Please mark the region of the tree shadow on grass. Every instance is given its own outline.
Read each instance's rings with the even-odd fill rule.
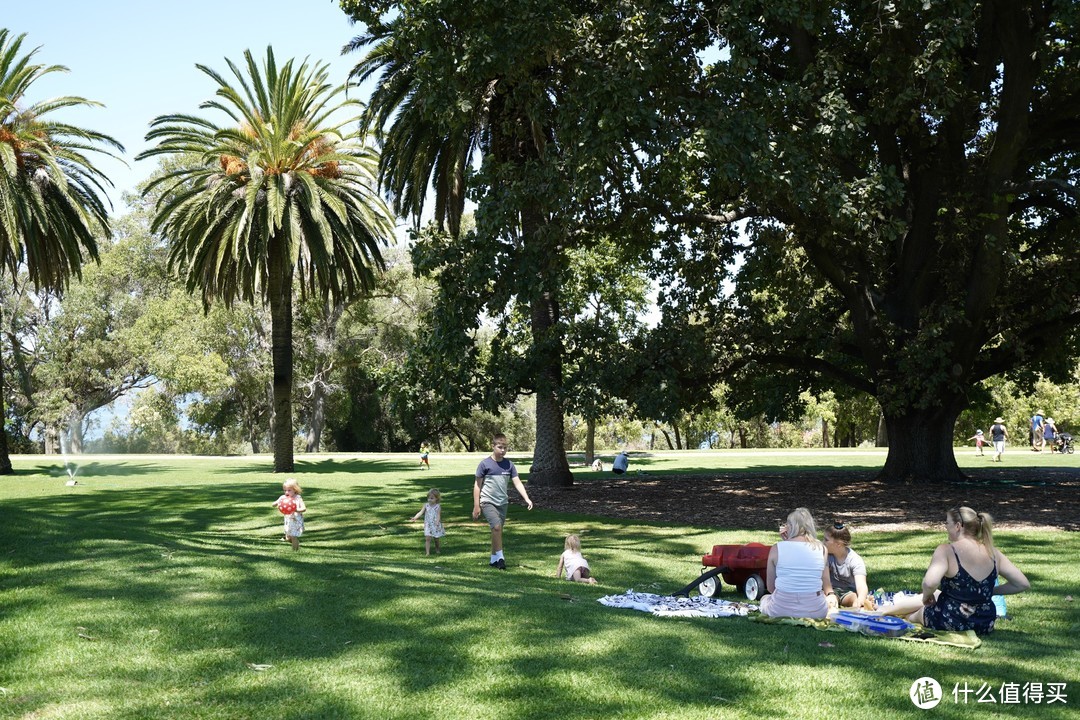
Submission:
[[[64,604],[71,627],[63,651],[83,660],[95,682],[78,687],[71,663],[45,664],[44,645],[35,633],[4,640],[22,665],[39,672],[42,691],[7,703],[19,715],[88,696],[115,710],[111,717],[435,717],[440,703],[475,716],[501,714],[524,718],[713,714],[730,703],[746,716],[776,717],[807,706],[791,680],[843,682],[846,688],[889,687],[876,695],[874,713],[907,710],[910,683],[923,675],[1000,683],[1016,680],[1016,663],[1065,662],[1073,653],[1066,631],[1049,639],[1027,618],[1004,627],[978,653],[796,628],[758,625],[739,618],[676,620],[602,607],[594,599],[623,586],[665,592],[690,582],[704,532],[582,514],[569,517],[512,507],[506,533],[510,572],[486,568],[487,526],[455,526],[443,558],[422,557],[422,531],[399,520],[423,499],[421,478],[395,485],[310,489],[311,529],[299,554],[278,541],[281,519],[269,506],[274,494],[250,482],[112,490],[41,498],[20,514],[20,534],[4,539],[2,557],[17,571],[0,577],[0,591],[24,585],[42,588],[41,603]],[[579,531],[603,585],[582,586],[551,578],[565,532]],[[931,551],[936,538],[921,539],[912,555],[910,534],[882,533],[877,546],[894,548],[886,580],[906,578]],[[1054,549],[1035,537],[1005,548],[1023,562]],[[471,507],[468,478],[448,485],[456,509]],[[1069,582],[1039,576],[1039,599],[1069,591]],[[35,602],[6,605],[6,618],[34,618]],[[180,694],[185,702],[173,709],[162,701]],[[139,653],[137,665],[112,660]],[[77,624],[93,641],[78,638]]]
[[[297,459],[294,463],[294,474],[336,474],[349,473],[353,474],[377,472],[406,472],[415,470],[417,464],[403,459],[370,459],[359,457],[351,458],[323,458],[316,460]],[[221,467],[217,472],[221,474],[254,474],[258,475],[273,473],[273,463],[271,459],[264,467],[256,462],[235,467]],[[283,477],[287,474],[274,474]]]
[[[19,469],[20,475],[27,476],[39,475],[52,478],[69,477],[77,481],[85,478],[110,476],[139,478],[161,473],[173,472],[173,469],[160,464],[138,462],[127,460],[115,464],[101,461],[85,461],[86,456],[78,456],[78,460],[70,459],[66,462],[58,456],[56,462],[35,462]],[[71,474],[68,470],[69,466],[74,470]]]

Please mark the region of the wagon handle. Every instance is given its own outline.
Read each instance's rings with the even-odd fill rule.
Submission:
[[[677,592],[673,593],[674,597],[684,596],[688,598],[690,591],[695,588],[704,580],[715,577],[730,569],[725,566],[720,566],[703,573],[692,582]]]

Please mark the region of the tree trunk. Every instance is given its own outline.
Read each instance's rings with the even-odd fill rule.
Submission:
[[[73,411],[68,420],[69,453],[75,455],[83,453],[83,422],[84,416],[79,412]]]
[[[466,452],[473,452],[473,444],[471,438],[466,437],[456,428],[452,428],[452,431],[462,445]]]
[[[829,425],[826,419],[822,418],[822,448],[829,448]]]
[[[59,453],[60,446],[58,435],[58,431],[56,423],[49,422],[45,426],[43,433],[44,443],[44,453],[47,455],[54,455]]]
[[[322,431],[325,425],[325,407],[326,399],[322,382],[316,382],[312,392],[312,411],[308,433],[307,433],[305,450],[309,453],[316,453],[320,451]]]
[[[268,292],[270,301],[273,373],[273,435],[274,473],[288,473],[294,471],[292,410],[291,401],[293,372],[292,321],[292,270],[288,263],[288,256],[285,248],[271,240]]]
[[[595,458],[595,434],[596,424],[594,419],[586,419],[585,463],[590,466]]]
[[[311,413],[305,446],[305,452],[319,452],[321,448],[321,435],[325,427],[325,411],[328,383],[333,366],[333,349],[336,345],[337,326],[344,312],[344,303],[336,302],[325,308],[327,314],[322,318],[315,338],[316,348],[320,350],[316,359],[315,366],[310,385],[312,402]]]
[[[676,448],[680,450],[684,449],[683,444],[683,440],[682,435],[678,426],[676,423],[673,423],[673,429],[675,434],[675,438]]]
[[[889,439],[888,453],[885,465],[877,479],[895,482],[912,482],[922,484],[956,481],[964,477],[957,464],[952,440],[956,419],[961,411],[957,408],[938,407],[931,410],[914,410],[902,415],[884,415]]]
[[[532,325],[533,351],[542,359],[537,363],[536,394],[536,430],[533,460],[529,476],[529,482],[536,485],[562,487],[573,486],[573,480],[565,450],[563,410],[559,396],[562,382],[562,340],[559,335],[558,314],[558,302],[552,293],[544,293],[532,301]]]
[[[879,415],[879,419],[877,431],[875,439],[875,445],[878,447],[889,447],[888,436],[889,438],[887,423],[883,413]],[[950,436],[952,431],[950,427]]]
[[[669,450],[674,450],[675,448],[674,444],[668,431],[664,428],[659,428],[664,437],[666,443]]]
[[[0,353],[0,475],[11,475],[15,473],[10,459],[6,425],[3,421],[6,417],[5,394],[5,390],[2,357],[2,353]]]

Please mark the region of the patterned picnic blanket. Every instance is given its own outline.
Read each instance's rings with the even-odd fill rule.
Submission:
[[[650,593],[642,593],[629,589],[624,594],[604,596],[597,601],[609,607],[638,610],[662,617],[718,617],[745,616],[752,610],[757,610],[757,605],[748,603],[732,602],[700,596],[696,596],[689,598],[683,597],[663,596]]]
[[[620,595],[610,595],[599,598],[598,602],[609,607],[638,610],[662,617],[722,617],[743,616],[755,622],[810,627],[823,631],[838,632],[849,632],[846,628],[828,619],[788,618],[774,618],[761,615],[756,604],[739,602],[733,602],[701,596],[687,598],[636,592],[630,589]],[[929,630],[917,625],[910,633],[892,639],[946,645],[975,650],[982,642],[973,631],[949,631]],[[887,637],[883,635],[868,635],[868,637]]]

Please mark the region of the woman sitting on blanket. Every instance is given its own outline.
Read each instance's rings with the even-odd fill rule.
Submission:
[[[923,580],[921,597],[915,596],[921,607],[911,602],[899,602],[884,611],[892,615],[907,615],[907,619],[932,629],[961,631],[972,630],[981,635],[992,632],[997,615],[991,596],[1017,594],[1030,588],[1029,580],[1002,552],[994,547],[992,537],[992,519],[987,513],[978,513],[968,507],[957,507],[946,513],[946,527],[949,543],[937,546]],[[999,572],[1007,582],[996,585]]]
[[[760,600],[760,611],[764,616],[778,617],[825,618],[830,608],[825,596],[831,596],[834,602],[825,548],[817,539],[815,523],[807,508],[798,508],[789,515],[785,524],[781,526],[781,541],[771,548],[768,556],[766,584],[769,594]]]
[[[837,522],[830,527],[826,528],[824,534],[825,540],[824,544],[828,553],[827,560],[832,588],[836,594],[838,606],[873,609],[873,598],[869,596],[866,565],[861,556],[850,547],[851,539],[851,532],[843,523]]]

